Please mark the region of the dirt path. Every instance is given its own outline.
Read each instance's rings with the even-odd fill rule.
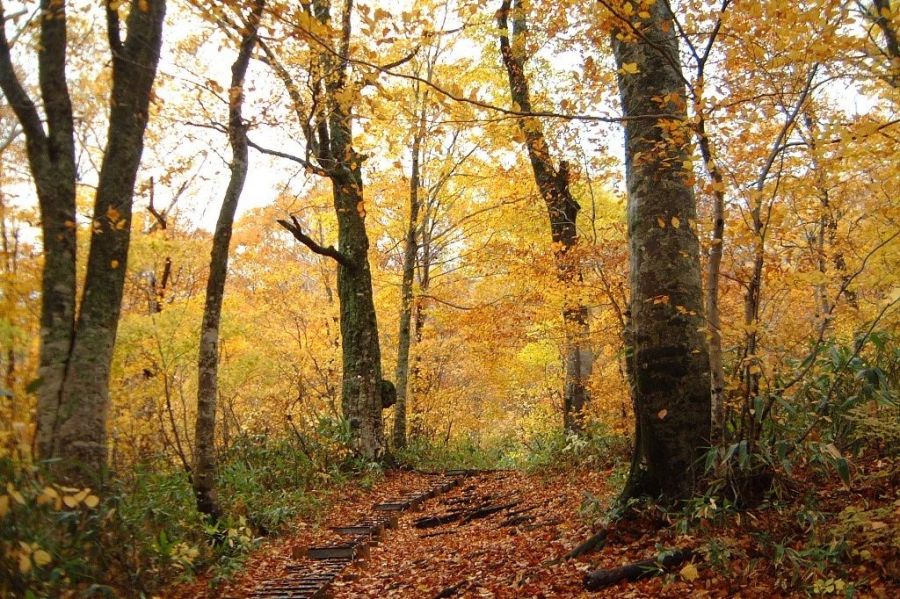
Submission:
[[[699,547],[699,539],[678,535],[675,526],[657,527],[638,522],[617,525],[603,550],[571,560],[560,559],[591,534],[585,509],[586,492],[603,500],[596,513],[606,508],[612,490],[607,484],[608,472],[575,472],[536,476],[510,470],[467,475],[452,489],[444,488],[445,477],[415,473],[391,473],[370,491],[351,487],[340,491],[336,505],[320,524],[301,523],[299,533],[258,548],[239,577],[227,586],[211,590],[202,578],[170,595],[179,599],[190,597],[230,599],[248,597],[291,599],[304,597],[428,599],[442,597],[549,598],[562,597],[715,597],[770,598],[798,596],[776,588],[776,572],[756,548],[754,537],[767,532],[787,537],[788,532],[778,529],[791,525],[789,514],[771,511],[758,512],[727,533],[734,552],[724,564],[729,574],[699,558],[686,575],[680,569],[670,574],[617,584],[591,594],[583,591],[584,574],[599,568],[612,568],[658,555],[660,548]],[[374,544],[367,544],[367,554],[337,565],[307,558],[307,549],[345,541],[334,528],[372,520],[379,513],[374,504],[399,501],[440,487],[437,495],[396,513],[396,524]],[[315,571],[327,585],[327,593],[316,594],[313,587],[295,584]],[[873,584],[871,597],[892,597],[890,581]],[[869,494],[895,500],[898,492],[884,482]],[[827,499],[829,489],[817,489]]]
[[[601,476],[588,474],[532,478],[518,472],[497,472],[470,477],[457,488],[426,503],[421,511],[402,514],[399,527],[381,545],[373,547],[366,563],[354,564],[334,586],[334,597],[524,597],[539,596],[554,597],[577,596],[582,593],[581,581],[586,565],[572,562],[547,565],[542,564],[564,555],[590,532],[579,522],[578,513],[586,488],[599,495],[605,487]]]

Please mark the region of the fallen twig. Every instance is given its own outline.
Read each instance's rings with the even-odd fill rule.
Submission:
[[[655,558],[643,560],[612,569],[601,569],[586,574],[584,578],[584,587],[588,590],[594,591],[617,583],[623,580],[632,581],[649,576],[654,576],[671,569],[690,559],[694,554],[693,550],[687,549],[679,549],[671,552],[664,552]]]

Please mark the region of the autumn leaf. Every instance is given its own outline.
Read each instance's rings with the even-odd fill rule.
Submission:
[[[689,563],[680,569],[679,573],[684,580],[690,582],[698,579],[699,575],[698,571],[696,567],[693,563]]]
[[[48,564],[52,561],[51,555],[46,551],[42,549],[38,549],[33,553],[32,557],[34,564],[38,567],[42,567]]]

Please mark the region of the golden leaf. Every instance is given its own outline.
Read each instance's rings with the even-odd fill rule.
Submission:
[[[25,553],[19,553],[19,561],[18,565],[20,573],[27,574],[32,568],[32,563],[30,557]]]
[[[34,564],[39,567],[42,567],[48,564],[52,561],[52,557],[48,552],[42,549],[38,549],[33,555]]]
[[[11,499],[22,505],[25,505],[25,499],[18,490],[14,487],[12,483],[7,483],[6,488],[8,494]]]
[[[696,567],[693,563],[689,563],[680,569],[680,574],[683,579],[689,582],[696,580],[700,577]]]

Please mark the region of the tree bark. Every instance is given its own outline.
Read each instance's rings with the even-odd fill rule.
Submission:
[[[216,464],[215,441],[220,321],[227,274],[230,242],[235,214],[248,172],[248,149],[247,126],[242,117],[244,80],[256,41],[265,0],[255,0],[245,24],[237,58],[232,66],[232,75],[229,93],[229,113],[228,136],[232,151],[231,174],[220,211],[213,239],[203,318],[200,334],[198,365],[198,388],[194,459],[192,482],[199,511],[217,520],[220,514],[215,485]]]
[[[562,160],[557,169],[553,163],[540,121],[533,117],[517,119],[518,126],[524,138],[536,185],[548,211],[558,279],[567,289],[563,316],[565,331],[565,349],[564,426],[567,431],[580,431],[583,427],[583,410],[589,399],[587,381],[592,371],[593,357],[589,341],[588,309],[577,299],[571,299],[568,292],[574,284],[582,281],[582,273],[575,247],[579,244],[576,222],[580,206],[574,199],[569,188],[568,164]],[[523,5],[522,0],[503,0],[498,15],[501,54],[508,77],[513,104],[518,111],[531,112],[530,91],[524,70],[527,2]],[[510,39],[508,22],[512,11],[512,34]]]
[[[108,405],[108,377],[121,305],[128,249],[134,184],[142,153],[149,103],[161,45],[165,0],[133,0],[127,16],[127,38],[122,41],[118,13],[107,6],[107,33],[112,56],[112,83],[108,134],[95,199],[89,256],[80,310],[75,318],[75,170],[72,108],[66,80],[66,17],[64,1],[43,0],[38,61],[40,89],[47,121],[46,133],[39,113],[15,74],[5,33],[0,38],[0,84],[25,132],[27,150],[41,210],[45,262],[42,283],[41,352],[39,376],[37,452],[42,459],[61,458],[54,468],[71,482],[88,484],[101,474],[106,464],[106,421]]]
[[[706,341],[700,330],[704,327],[698,238],[695,232],[696,204],[692,186],[688,144],[689,134],[685,129],[685,89],[671,14],[665,3],[658,2],[647,8],[651,16],[643,21],[640,36],[628,31],[613,31],[612,45],[619,72],[618,81],[625,123],[625,148],[631,288],[630,365],[635,388],[636,439],[630,475],[623,497],[660,496],[671,502],[688,496],[694,491],[697,475],[695,462],[710,440],[710,392]],[[659,113],[658,97],[677,97],[667,107],[673,118],[661,120],[647,115]]]

